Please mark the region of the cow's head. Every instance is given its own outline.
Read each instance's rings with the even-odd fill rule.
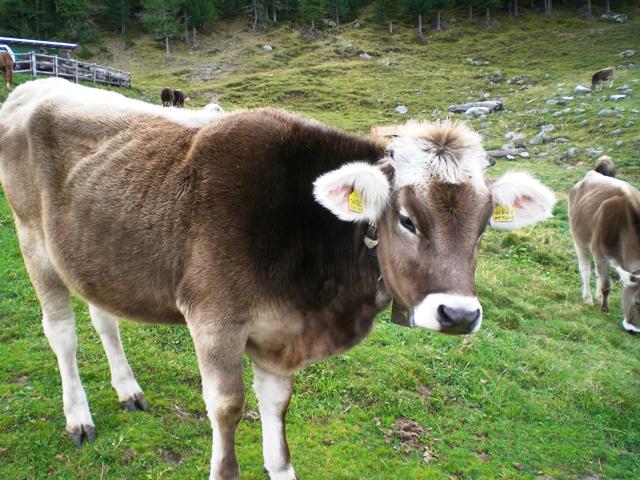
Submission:
[[[379,237],[378,258],[385,284],[395,299],[409,308],[415,325],[437,331],[458,334],[471,333],[480,329],[482,308],[477,298],[474,278],[478,248],[482,234],[488,224],[501,229],[510,229],[534,223],[550,216],[556,198],[549,189],[526,173],[507,173],[494,182],[485,182],[484,171],[488,164],[480,136],[464,124],[446,121],[441,123],[409,123],[400,129],[400,135],[390,143],[386,159],[378,165],[357,162],[345,165],[318,178],[315,183],[314,193],[317,201],[344,221],[371,222],[377,226]]]
[[[636,334],[640,333],[640,271],[629,273],[619,268],[617,269],[624,287],[621,300],[623,315],[622,325],[623,329],[630,333]]]

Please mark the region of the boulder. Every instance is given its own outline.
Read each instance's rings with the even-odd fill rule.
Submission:
[[[408,112],[408,108],[406,106],[402,105],[398,105],[395,109],[396,112],[402,115],[406,114]]]
[[[364,60],[370,60],[372,59],[371,55],[368,54],[363,52],[363,53],[360,54],[359,57]]]
[[[542,131],[529,140],[529,144],[533,145],[537,145],[545,143],[550,141],[552,137],[549,137],[545,131]]]
[[[263,48],[263,50],[269,52],[273,50],[273,47],[270,45],[265,45],[261,48]]]
[[[580,85],[578,85],[574,87],[574,93],[579,94],[586,94],[591,92],[591,89],[587,87]]]
[[[476,107],[472,107],[466,110],[465,113],[468,117],[477,117],[486,115],[490,113],[491,111],[490,109],[485,107],[478,106]]]
[[[621,115],[618,110],[608,109],[603,109],[598,112],[598,116],[605,117],[621,117]]]
[[[503,106],[502,102],[498,100],[489,100],[485,101],[475,102],[461,104],[457,104],[449,106],[449,111],[453,113],[466,113],[469,109],[478,107],[487,109],[489,114],[490,113],[498,110],[502,110]]]
[[[619,56],[622,58],[629,58],[635,55],[636,54],[635,50],[629,49],[628,49],[619,53]]]
[[[628,97],[627,96],[623,94],[613,94],[615,95],[610,95],[609,98],[610,100],[615,101],[623,100]]]

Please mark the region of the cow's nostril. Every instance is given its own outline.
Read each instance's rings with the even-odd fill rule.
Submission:
[[[471,310],[463,308],[454,308],[444,305],[440,305],[438,308],[439,320],[444,330],[451,330],[451,329],[462,332],[470,330],[474,326],[480,315],[480,309]]]

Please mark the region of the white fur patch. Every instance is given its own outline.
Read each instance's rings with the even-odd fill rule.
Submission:
[[[552,216],[552,210],[556,202],[555,194],[551,190],[526,172],[507,172],[491,185],[490,189],[496,205],[505,205],[515,207],[515,217],[513,221],[505,222],[497,222],[491,221],[491,226],[498,229],[509,230],[539,222]]]
[[[634,275],[626,271],[621,267],[613,262],[611,262],[613,267],[614,267],[620,277],[620,279],[624,286],[626,287],[639,286]]]
[[[354,162],[346,164],[335,170],[326,173],[317,178],[314,183],[314,196],[317,202],[329,210],[340,219],[346,221],[376,221],[385,209],[389,199],[390,186],[386,177],[379,168],[364,162]],[[348,198],[352,191],[358,192],[362,199],[363,212],[350,211]]]
[[[438,309],[441,304],[453,309],[463,309],[471,311],[480,310],[480,314],[478,320],[471,333],[477,332],[481,326],[482,318],[482,308],[477,297],[464,296],[440,293],[427,295],[414,309],[414,321],[416,326],[435,331],[442,331],[442,326],[439,321],[439,316]]]
[[[221,117],[222,112],[202,109],[195,110],[164,107],[129,98],[115,92],[88,87],[77,84],[58,78],[47,78],[28,82],[17,87],[6,103],[9,114],[15,109],[21,109],[20,116],[24,117],[44,103],[53,103],[66,111],[72,111],[78,115],[99,116],[106,120],[111,118],[115,119],[132,114],[146,114],[164,118],[170,121],[186,127],[197,128],[212,122]]]
[[[412,121],[398,128],[398,137],[391,142],[390,147],[394,153],[391,162],[395,170],[395,187],[400,188],[407,185],[425,184],[432,177],[446,183],[455,184],[470,182],[479,190],[487,190],[482,173],[488,164],[479,134],[463,123],[446,120],[441,122],[420,122]]]
[[[623,318],[622,326],[626,331],[636,333],[640,333],[640,329],[633,325],[627,322],[626,318]]]

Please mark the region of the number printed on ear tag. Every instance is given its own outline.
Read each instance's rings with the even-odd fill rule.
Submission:
[[[510,205],[496,205],[493,213],[492,218],[494,222],[510,222],[514,220],[516,215],[516,212],[514,207]]]
[[[351,193],[348,198],[348,204],[349,210],[359,213],[363,212],[362,198],[358,192],[354,190]]]

